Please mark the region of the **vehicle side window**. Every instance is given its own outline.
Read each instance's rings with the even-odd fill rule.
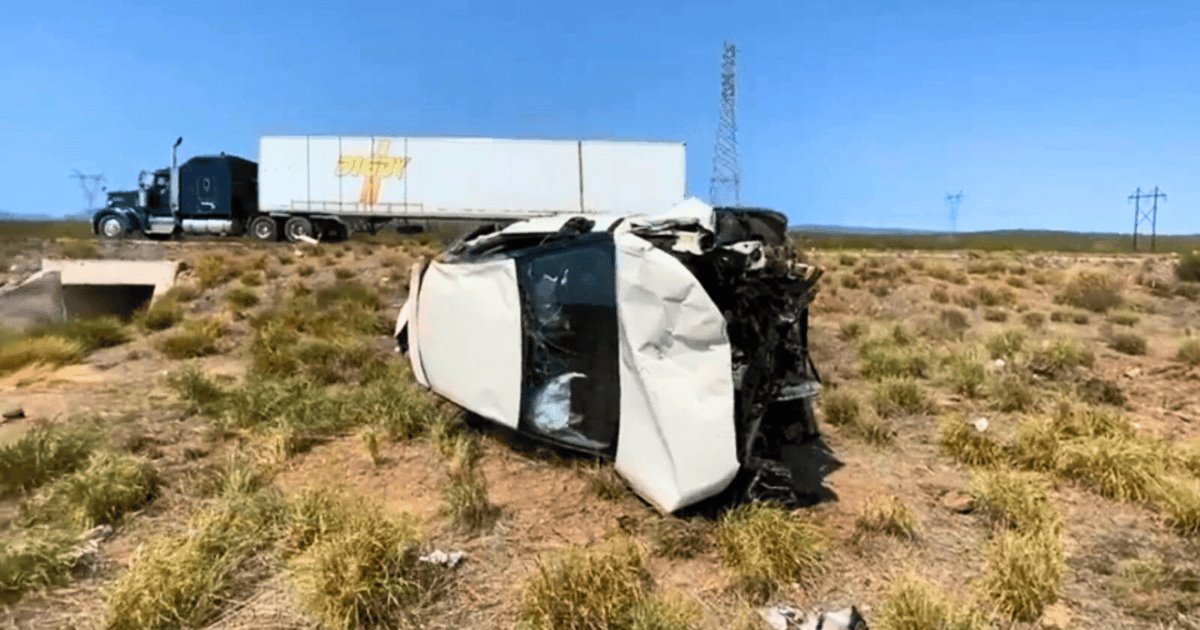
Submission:
[[[523,345],[523,374],[521,428],[571,446],[597,452],[614,452],[619,412],[618,350],[613,242],[606,234],[585,244],[574,241],[570,246],[532,254],[517,258],[518,282],[522,299]]]

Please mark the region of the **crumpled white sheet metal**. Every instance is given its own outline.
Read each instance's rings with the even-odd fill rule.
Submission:
[[[666,513],[722,491],[739,471],[736,449],[731,353],[723,316],[693,275],[675,258],[630,233],[616,235],[617,304],[620,339],[620,417],[616,469],[638,493]]]

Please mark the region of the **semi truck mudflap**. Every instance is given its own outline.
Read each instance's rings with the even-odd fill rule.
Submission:
[[[732,490],[735,496],[791,501],[791,466],[784,461],[786,445],[816,436],[811,406],[820,382],[807,353],[807,307],[820,272],[793,261],[778,214],[760,211],[737,218],[691,199],[667,217],[571,217],[480,231],[451,248],[439,261],[415,265],[409,297],[397,321],[396,335],[402,349],[407,351],[418,379],[437,393],[488,420],[545,442],[613,459],[617,471],[639,495],[666,513]]]

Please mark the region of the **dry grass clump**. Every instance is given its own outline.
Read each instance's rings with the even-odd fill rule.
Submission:
[[[174,299],[165,296],[155,301],[137,316],[136,321],[141,328],[148,331],[157,331],[169,329],[183,319],[183,312],[178,302]]]
[[[124,515],[149,503],[155,496],[159,483],[158,473],[150,462],[141,457],[107,452],[98,452],[92,456],[87,465],[52,482],[23,506],[27,518],[34,522],[60,522],[88,529],[101,524],[116,524]]]
[[[339,507],[338,523],[314,534],[309,545],[291,561],[292,575],[302,606],[322,622],[326,628],[350,628],[395,627],[405,622],[412,624],[419,608],[436,597],[444,577],[442,568],[419,561],[423,540],[415,518],[406,516],[396,519],[385,517],[381,511],[363,502],[344,502]]]
[[[889,586],[872,622],[872,627],[882,630],[982,630],[989,627],[982,616],[972,610],[969,605],[961,605],[930,583],[914,575],[909,574],[895,578]]]
[[[625,483],[617,473],[613,465],[597,461],[586,469],[587,473],[588,486],[599,498],[610,501],[618,500],[627,495],[628,491]]]
[[[990,308],[985,311],[983,316],[986,321],[1000,323],[1006,322],[1008,319],[1008,312],[1000,308]]]
[[[1026,336],[1024,332],[1018,329],[1009,329],[993,335],[987,338],[984,344],[992,359],[1010,359],[1022,350],[1026,340]]]
[[[0,345],[0,375],[14,371],[29,365],[41,364],[55,366],[59,366],[79,361],[85,354],[81,346],[75,342],[55,336],[21,338]]]
[[[1171,475],[1162,478],[1152,492],[1152,501],[1163,515],[1167,523],[1180,535],[1193,538],[1200,537],[1200,480]]]
[[[952,308],[944,308],[939,315],[939,321],[952,336],[956,339],[960,339],[963,335],[971,326],[967,314],[960,310]]]
[[[1044,313],[1037,311],[1029,311],[1022,314],[1021,319],[1022,323],[1029,329],[1037,331],[1045,328],[1047,317]]]
[[[59,252],[63,258],[72,259],[92,259],[100,257],[100,252],[96,244],[89,240],[67,239],[60,241]]]
[[[225,297],[227,303],[236,311],[238,311],[255,306],[259,303],[259,298],[256,292],[252,289],[248,287],[236,287],[228,291]]]
[[[216,417],[224,408],[225,398],[226,393],[222,386],[207,376],[197,365],[188,365],[180,370],[170,373],[167,377],[167,383],[187,405],[189,413],[199,413]]]
[[[855,522],[856,537],[861,538],[874,533],[887,535],[906,540],[910,540],[916,537],[917,521],[916,516],[908,506],[903,503],[899,497],[892,496],[887,498],[875,497],[867,500],[861,507]]]
[[[927,275],[935,279],[960,285],[964,285],[968,283],[967,275],[962,270],[953,269],[949,266],[943,263],[935,263],[927,266],[926,271]]]
[[[1108,321],[1115,325],[1130,327],[1134,326],[1140,321],[1140,317],[1136,314],[1131,312],[1118,312],[1110,315]]]
[[[156,346],[161,353],[171,359],[180,359],[195,358],[215,354],[221,350],[218,341],[224,333],[224,327],[218,319],[210,319],[186,321],[176,330],[159,340]]]
[[[1016,295],[1012,290],[1006,287],[994,287],[984,284],[977,284],[969,289],[969,295],[974,298],[981,304],[988,307],[1009,306],[1016,304]]]
[[[29,337],[52,337],[64,339],[77,344],[85,354],[99,349],[117,346],[129,341],[130,335],[123,322],[116,317],[103,316],[94,318],[73,320],[61,323],[47,324],[32,328],[25,333]]]
[[[202,257],[196,262],[194,271],[199,289],[207,290],[227,282],[238,275],[238,270],[221,256],[213,255],[207,255]]]
[[[14,598],[29,590],[62,584],[69,579],[78,562],[78,556],[75,549],[79,542],[72,537],[48,530],[22,532],[16,535],[8,533],[0,541],[0,601]]]
[[[1061,437],[1057,431],[1053,420],[1046,416],[1034,416],[1022,420],[1016,428],[1011,446],[1015,463],[1026,469],[1052,472],[1056,470],[1061,449]]]
[[[1133,355],[1144,355],[1147,351],[1147,342],[1146,338],[1136,333],[1130,332],[1125,332],[1121,333],[1115,333],[1110,336],[1108,340],[1108,346],[1112,349],[1124,354]]]
[[[706,551],[712,546],[712,528],[709,522],[702,518],[685,519],[668,516],[655,522],[651,527],[649,533],[652,550],[655,555],[670,558],[690,558]]]
[[[1073,440],[1061,446],[1057,468],[1059,474],[1066,478],[1081,482],[1105,497],[1128,501],[1143,501],[1150,498],[1153,490],[1166,471],[1163,446],[1144,440],[1112,435],[1106,435],[1087,439]]]
[[[969,398],[976,398],[981,394],[986,380],[986,370],[980,357],[973,351],[969,349],[964,350],[960,350],[948,356],[945,363],[947,381],[955,392]]]
[[[241,284],[247,287],[257,287],[262,285],[264,281],[261,271],[266,267],[265,262],[256,262],[255,267],[259,270],[248,270],[242,273],[239,278]],[[258,261],[266,261],[265,257],[261,257]]]
[[[928,350],[908,340],[905,331],[896,336],[868,340],[860,345],[859,353],[861,364],[860,371],[865,378],[876,380],[892,377],[906,377],[923,378],[928,376],[931,365]]]
[[[781,583],[794,582],[807,582],[820,568],[820,561],[827,543],[826,538],[806,517],[768,503],[749,503],[729,510],[720,518],[715,534],[718,549],[724,564],[735,573],[742,587],[753,596],[765,598]]]
[[[1048,496],[1048,485],[1041,475],[1001,469],[981,470],[972,474],[971,493],[975,500],[975,504],[996,526],[1023,531],[1032,531],[1044,529],[1057,529],[1060,525],[1061,518]]]
[[[862,320],[848,320],[842,323],[839,328],[839,338],[845,341],[850,341],[858,339],[869,332],[869,324]]]
[[[1027,375],[1019,371],[1008,371],[994,376],[989,387],[989,397],[999,411],[1010,412],[1026,411],[1033,408],[1037,402],[1037,392],[1032,382]]]
[[[994,537],[985,550],[985,569],[979,586],[984,597],[993,603],[999,613],[1018,621],[1035,621],[1047,606],[1056,601],[1065,565],[1064,555],[1057,530],[1043,528],[1027,532],[1017,530],[1001,532]]]
[[[572,628],[583,630],[599,630],[607,628],[658,628],[669,629],[693,627],[699,620],[700,613],[694,607],[676,598],[665,598],[654,592],[654,585],[641,550],[631,544],[620,544],[616,548],[584,551],[573,549],[540,559],[536,571],[523,585],[517,614],[520,627],[541,630]]]
[[[1200,365],[1200,339],[1185,339],[1179,346],[1175,356],[1176,361],[1192,366]]]
[[[995,441],[984,431],[977,429],[975,425],[955,416],[947,415],[938,420],[939,442],[943,451],[957,461],[970,466],[994,466],[1002,462],[1005,456],[1003,447]]]
[[[1176,276],[1180,281],[1187,282],[1200,282],[1200,251],[1193,250],[1182,254],[1175,270]]]
[[[860,399],[851,391],[844,389],[832,389],[823,392],[819,399],[825,417],[825,421],[834,426],[844,426],[856,422],[862,414]]]
[[[903,415],[918,415],[933,412],[936,406],[924,388],[916,381],[906,378],[885,378],[876,385],[873,394],[873,406],[878,415],[885,418]]]
[[[456,527],[466,532],[476,532],[490,529],[500,514],[500,509],[489,500],[485,476],[474,467],[452,470],[446,483],[441,490],[446,507],[446,512],[451,518]]]
[[[939,285],[930,290],[930,299],[934,302],[940,304],[948,304],[950,300],[950,296],[946,288]]]
[[[1121,282],[1115,277],[1102,273],[1085,271],[1072,276],[1067,282],[1059,298],[1064,303],[1093,312],[1101,313],[1106,312],[1118,306],[1123,302]]]
[[[1168,564],[1161,558],[1153,557],[1124,560],[1116,567],[1115,600],[1132,613],[1145,619],[1169,622],[1178,619],[1181,614],[1185,615],[1200,607],[1200,575],[1194,570]]]
[[[1035,374],[1048,377],[1062,377],[1070,374],[1079,368],[1090,367],[1094,364],[1094,355],[1091,350],[1072,339],[1057,339],[1044,342],[1036,346],[1027,353],[1026,362],[1026,367]]]
[[[29,491],[58,476],[72,472],[86,465],[99,440],[98,433],[90,426],[77,426],[37,424],[17,440],[0,445],[0,496],[10,496]]]

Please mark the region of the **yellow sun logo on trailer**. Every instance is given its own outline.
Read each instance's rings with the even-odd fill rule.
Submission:
[[[369,156],[358,156],[348,155],[340,156],[337,167],[338,177],[347,175],[364,177],[359,197],[360,205],[372,206],[377,203],[383,181],[390,177],[402,180],[409,159],[405,157],[393,156],[388,155],[390,150],[390,140],[380,140],[375,143],[374,154]]]

